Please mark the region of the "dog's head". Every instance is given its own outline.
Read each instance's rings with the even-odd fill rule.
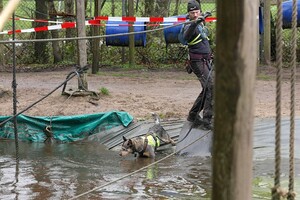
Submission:
[[[154,120],[155,124],[160,124],[160,118],[158,114],[153,112],[151,113]]]
[[[121,149],[119,153],[119,155],[123,157],[124,156],[126,156],[130,154],[134,153],[134,147],[133,143],[131,139],[126,139],[123,135],[123,143]]]

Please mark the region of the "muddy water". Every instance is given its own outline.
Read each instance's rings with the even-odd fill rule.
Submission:
[[[124,159],[119,157],[118,152],[105,150],[99,143],[88,141],[80,143],[67,144],[19,143],[19,164],[16,166],[14,141],[0,140],[0,199],[70,199],[93,189],[97,189],[77,199],[211,199],[211,158],[173,156],[138,173],[109,185],[101,187],[155,161],[150,159],[138,159],[131,157]],[[274,155],[273,127],[266,125],[257,126],[254,140],[253,193],[253,199],[270,199],[270,189],[273,185]],[[288,130],[284,130],[282,141],[282,183],[287,189],[288,171]],[[296,156],[295,188],[299,195],[300,181],[300,154],[300,146],[296,145]],[[156,161],[167,155],[171,152],[159,152]],[[299,134],[296,138],[296,144],[300,143]]]
[[[104,150],[104,147],[96,143],[66,144],[56,144],[48,145],[41,143],[19,143],[20,155],[19,167],[16,167],[15,156],[15,146],[13,141],[0,141],[0,177],[1,183],[0,187],[1,199],[67,199],[75,196],[115,180],[132,172],[153,162],[151,159],[136,159],[132,156],[122,160],[117,152]],[[206,158],[186,158],[173,156],[159,164],[156,164],[136,174],[84,196],[78,199],[133,199],[147,198],[163,199],[172,197],[182,199],[198,199],[201,197],[207,197],[211,187],[210,180],[211,175],[210,164],[210,159]],[[157,159],[164,157],[166,152],[158,154]]]

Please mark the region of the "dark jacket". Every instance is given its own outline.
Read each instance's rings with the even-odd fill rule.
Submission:
[[[211,52],[211,50],[207,34],[204,30],[204,26],[203,23],[197,24],[199,23],[194,22],[190,24],[187,24],[184,28],[184,32],[183,36],[185,40],[189,43],[192,42],[200,33],[200,37],[196,40],[201,40],[201,41],[195,44],[188,44],[189,52],[189,53],[198,54],[210,54]]]

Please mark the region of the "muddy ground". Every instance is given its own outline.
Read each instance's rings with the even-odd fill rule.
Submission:
[[[109,94],[107,95],[100,94],[98,101],[90,96],[78,97],[62,95],[62,87],[42,101],[23,113],[23,114],[35,116],[49,116],[64,115],[85,114],[118,110],[126,111],[137,119],[146,118],[150,117],[150,112],[156,112],[165,118],[185,118],[189,110],[200,91],[200,84],[194,75],[187,74],[184,70],[138,70],[132,71],[100,69],[100,73],[96,75],[89,74],[87,77],[89,91],[98,93],[103,88],[107,90]],[[16,76],[17,86],[17,112],[21,111],[42,98],[65,81],[67,76],[73,69],[70,67],[62,69],[48,70],[40,72],[17,72]],[[259,67],[257,71],[255,106],[255,117],[265,118],[275,116],[276,76],[276,70],[272,67]],[[0,74],[0,102],[1,104],[0,115],[11,115],[13,112],[12,73],[4,70]],[[290,115],[290,70],[285,68],[283,72],[282,93],[282,115],[286,116]],[[297,69],[296,98],[296,115],[300,117],[300,94],[298,93],[300,84],[300,75],[299,68]],[[78,86],[78,81],[75,76],[66,86],[66,91],[76,91]]]

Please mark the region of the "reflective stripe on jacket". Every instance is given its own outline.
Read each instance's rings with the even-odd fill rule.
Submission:
[[[192,40],[193,41],[188,42],[188,45],[194,45],[202,41],[201,34],[198,34],[197,37]]]

